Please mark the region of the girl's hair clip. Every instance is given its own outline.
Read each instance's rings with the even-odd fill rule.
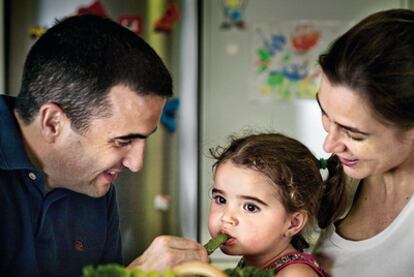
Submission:
[[[323,158],[320,158],[319,160],[319,164],[320,170],[319,170],[322,177],[323,182],[325,182],[328,178],[329,174],[328,167],[328,160]]]
[[[328,160],[323,158],[321,158],[319,159],[320,163],[320,169],[327,169],[328,167]]]

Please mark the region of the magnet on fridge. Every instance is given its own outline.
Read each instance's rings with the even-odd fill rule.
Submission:
[[[235,43],[228,43],[226,46],[226,53],[229,55],[233,56],[238,54],[239,52],[239,45]]]
[[[222,30],[223,29],[228,29],[234,26],[238,27],[240,29],[244,29],[245,27],[245,23],[242,17],[243,17],[243,13],[245,8],[247,4],[247,0],[221,0],[223,12],[224,19],[221,25]]]
[[[35,26],[30,28],[29,29],[29,34],[32,39],[36,39],[40,37],[42,35],[47,31],[47,28],[45,27],[39,26]]]
[[[180,14],[177,6],[176,3],[169,2],[171,3],[167,3],[167,7],[166,11],[163,16],[159,19],[157,21],[155,24],[155,29],[156,31],[167,32],[172,32],[175,21],[179,20],[180,18]]]
[[[175,120],[177,111],[179,106],[179,99],[173,98],[175,99],[168,100],[164,107],[160,120],[162,125],[165,126],[167,130],[171,133],[175,132],[176,128],[176,124]]]
[[[123,26],[127,28],[138,35],[140,35],[142,32],[143,27],[142,24],[142,20],[140,16],[134,15],[130,15],[132,16],[120,16],[118,19],[118,23]]]
[[[78,15],[85,14],[91,14],[98,15],[104,17],[109,17],[108,14],[103,6],[100,2],[101,1],[97,0],[88,6],[80,6],[82,7],[78,8],[77,13]]]
[[[166,211],[169,209],[170,205],[170,196],[166,195],[156,195],[154,199],[154,206],[156,210],[165,211]]]

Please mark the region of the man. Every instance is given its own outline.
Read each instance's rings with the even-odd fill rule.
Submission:
[[[16,99],[5,96],[0,97],[0,275],[15,276],[80,276],[83,266],[90,264],[122,263],[119,222],[115,190],[111,185],[124,168],[137,172],[142,166],[145,140],[156,131],[162,110],[167,98],[173,94],[171,77],[161,60],[151,47],[129,30],[107,19],[91,15],[69,17],[58,23],[39,38],[28,54],[24,68],[21,90]],[[168,236],[163,236],[155,239],[144,254],[131,263],[130,267],[161,271],[178,263],[189,260],[207,261],[207,254],[201,245],[194,241]]]

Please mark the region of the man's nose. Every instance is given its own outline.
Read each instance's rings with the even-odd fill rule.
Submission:
[[[133,143],[123,159],[122,164],[123,166],[127,168],[133,172],[137,172],[142,168],[143,164],[144,154],[145,144],[145,140],[141,139],[143,140],[137,140]]]

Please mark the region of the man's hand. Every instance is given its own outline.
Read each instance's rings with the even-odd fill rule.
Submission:
[[[151,244],[144,253],[129,264],[128,268],[139,268],[144,271],[156,271],[161,272],[183,262],[196,260],[204,262],[208,262],[208,257],[207,252],[204,247],[195,241],[173,236],[160,236],[155,238]]]

